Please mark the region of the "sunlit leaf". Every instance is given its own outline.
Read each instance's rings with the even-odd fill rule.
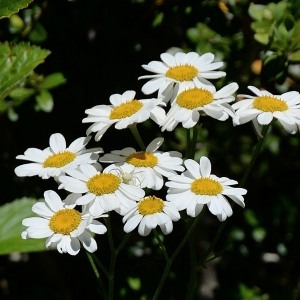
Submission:
[[[289,53],[288,60],[291,62],[299,62],[300,60],[300,50],[294,52],[290,54]]]
[[[0,19],[2,18],[9,17],[11,14],[16,13],[20,10],[27,7],[33,0],[0,0]]]
[[[31,239],[23,240],[21,237],[21,233],[25,228],[22,224],[22,219],[33,216],[35,215],[32,211],[32,205],[37,201],[34,199],[26,198],[22,198],[6,204],[0,207],[0,255],[8,254],[15,252],[30,252],[45,251],[45,239]]]
[[[0,70],[1,68],[0,77],[0,101],[10,94],[12,90],[16,88],[26,77],[29,73],[33,71],[37,66],[43,62],[46,57],[50,54],[49,50],[42,49],[37,46],[32,46],[26,43],[22,43],[14,45],[10,45],[6,42],[1,44],[0,45]]]

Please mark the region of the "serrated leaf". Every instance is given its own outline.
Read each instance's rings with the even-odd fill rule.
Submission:
[[[33,0],[0,0],[0,19],[2,18],[9,17],[11,14],[19,12],[19,10],[20,10],[27,7]]]
[[[4,205],[0,206],[0,255],[9,254],[15,252],[34,252],[43,251],[47,250],[45,246],[45,239],[31,239],[23,240],[21,237],[21,233],[25,228],[22,224],[22,219],[34,216],[36,215],[32,211],[32,205],[37,202],[35,199],[25,198],[21,198],[13,201]]]
[[[50,54],[50,51],[33,45],[33,46],[26,43],[22,43],[10,46],[8,42],[0,43],[0,70],[1,68],[0,77],[0,101],[2,100],[25,79],[28,74],[34,70],[37,66],[43,62],[46,57]]]

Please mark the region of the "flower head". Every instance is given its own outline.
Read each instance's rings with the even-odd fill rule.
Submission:
[[[150,118],[159,124],[163,123],[165,116],[165,110],[158,105],[162,104],[162,100],[158,98],[144,99],[139,100],[135,99],[136,91],[129,90],[121,94],[114,94],[109,97],[111,105],[98,105],[85,111],[88,116],[82,120],[83,123],[93,123],[87,130],[87,135],[88,135],[96,131],[95,140],[99,141],[110,126],[115,123],[115,129],[125,129],[131,124],[143,122]]]
[[[183,87],[180,88],[176,96],[166,117],[166,120],[162,127],[162,131],[166,130],[170,131],[174,129],[179,122],[182,122],[183,128],[190,128],[196,125],[201,115],[207,115],[219,120],[222,121],[226,120],[230,116],[235,116],[233,111],[228,103],[234,101],[234,96],[231,95],[238,89],[237,83],[232,83],[227,85],[217,92],[213,85],[204,87],[197,84],[190,83]]]
[[[168,177],[177,174],[176,171],[183,171],[181,153],[174,151],[166,152],[156,151],[162,144],[164,140],[163,138],[156,138],[147,146],[145,151],[136,151],[134,148],[128,147],[121,150],[115,150],[110,153],[112,154],[106,154],[100,158],[100,162],[105,162],[116,163],[116,164],[126,168],[126,173],[131,173],[139,180],[141,189],[146,187],[156,190],[161,189],[164,183],[163,176]]]
[[[146,196],[148,197],[141,198],[136,204],[123,218],[124,227],[124,231],[128,233],[134,230],[138,225],[138,233],[143,236],[147,236],[152,230],[159,226],[164,234],[169,234],[173,229],[173,221],[176,221],[180,219],[180,215],[178,211],[172,203],[163,200],[155,196]]]
[[[35,217],[27,218],[22,221],[23,225],[29,227],[21,234],[23,239],[32,238],[47,238],[45,247],[50,248],[56,247],[60,253],[68,253],[75,256],[80,250],[80,242],[86,250],[90,252],[95,252],[97,249],[97,244],[91,233],[104,234],[107,230],[105,226],[100,222],[96,220],[86,211],[81,212],[75,208],[75,205],[71,206],[65,203],[55,191],[49,190],[44,193],[45,202],[36,202],[32,207],[32,211],[40,217]]]
[[[58,177],[58,179],[61,183],[59,187],[73,193],[81,193],[83,195],[77,199],[76,204],[81,205],[87,205],[90,213],[94,216],[97,216],[110,211],[114,210],[122,215],[124,211],[126,211],[134,205],[134,201],[144,196],[144,192],[140,187],[127,184],[122,181],[119,176],[105,169],[102,172],[93,166],[88,164],[80,166],[77,170],[71,170],[67,172],[67,175]]]
[[[223,221],[232,215],[232,209],[226,197],[228,197],[243,208],[245,206],[243,196],[248,192],[242,188],[234,188],[231,186],[238,183],[234,180],[232,180],[225,177],[218,177],[212,174],[211,173],[211,164],[208,158],[204,156],[201,156],[199,164],[191,159],[187,159],[184,163],[187,169],[185,172],[180,175],[176,175],[170,178],[170,181],[166,182],[166,186],[169,187],[166,199],[171,202],[180,210],[186,209],[187,214],[194,217],[200,213],[206,203],[210,212],[218,217],[219,221]]]
[[[76,167],[82,164],[91,163],[96,163],[98,158],[97,153],[102,152],[102,148],[93,149],[89,150],[85,148],[91,137],[82,137],[75,140],[67,147],[66,145],[66,141],[63,135],[59,133],[55,133],[50,136],[49,143],[50,146],[43,150],[35,148],[30,148],[25,151],[24,155],[19,155],[15,158],[19,159],[31,161],[31,163],[21,165],[15,168],[16,175],[20,177],[37,175],[43,179],[47,179],[51,177],[56,177],[62,174],[68,170]]]
[[[227,74],[222,71],[214,71],[223,65],[223,62],[213,62],[215,56],[211,53],[207,53],[200,55],[195,52],[184,53],[182,52],[177,52],[176,54],[166,53],[162,53],[160,56],[162,61],[152,61],[146,65],[142,65],[143,69],[156,74],[152,75],[147,75],[139,77],[139,79],[152,79],[143,85],[142,90],[145,94],[151,94],[158,90],[158,96],[164,96],[168,101],[173,93],[173,88],[184,85],[189,82],[202,85],[212,85],[207,79],[216,79],[224,76]]]
[[[256,96],[246,95],[238,95],[246,98],[237,102],[232,105],[232,109],[236,110],[236,115],[233,119],[234,124],[237,125],[243,124],[249,121],[258,122],[259,125],[269,125],[275,117],[289,133],[293,134],[297,132],[300,119],[300,96],[299,92],[293,91],[287,92],[280,95],[274,95],[265,90],[260,90],[253,86],[247,86]]]

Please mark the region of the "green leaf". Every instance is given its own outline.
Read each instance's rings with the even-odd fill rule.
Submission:
[[[294,52],[290,54],[289,53],[288,60],[291,62],[300,62],[300,50]]]
[[[41,110],[45,112],[51,112],[53,108],[54,105],[53,98],[50,92],[46,90],[41,90],[40,95],[39,93],[36,97],[37,104],[35,108],[37,109],[35,110]]]
[[[3,42],[5,43],[0,44],[0,70],[1,68],[0,77],[0,101],[10,94],[12,90],[16,88],[26,77],[29,73],[33,71],[37,66],[43,62],[46,57],[50,54],[49,50],[42,49],[37,46],[31,46],[26,43],[22,43],[11,46],[8,42]]]
[[[0,0],[0,19],[2,18],[9,17],[11,14],[19,12],[19,10],[20,10],[27,7],[33,0]]]
[[[264,45],[267,45],[269,41],[269,34],[255,34],[254,37],[255,40],[260,43]]]
[[[284,81],[286,74],[288,65],[287,64],[286,57],[279,54],[279,53],[275,53],[271,55],[270,55],[263,59],[263,65],[261,75],[263,82],[274,82],[274,81],[280,84]]]
[[[31,31],[30,30],[29,36],[29,40],[34,43],[40,43],[46,40],[48,35],[46,30],[45,29],[41,24],[37,22]]]
[[[9,95],[11,98],[21,100],[26,99],[33,95],[35,92],[35,90],[31,88],[17,88],[13,90]]]
[[[31,239],[23,240],[21,237],[21,233],[25,228],[22,224],[22,220],[25,218],[31,217],[35,215],[32,211],[32,205],[37,202],[35,199],[25,198],[20,198],[22,199],[17,199],[10,203],[0,206],[0,255],[8,254],[15,252],[32,252],[43,251],[47,250],[45,246],[45,239]]]
[[[257,4],[251,3],[248,10],[248,13],[252,19],[260,21],[264,19],[264,12],[266,8],[266,6],[261,4]]]
[[[43,81],[40,83],[38,87],[41,89],[51,89],[63,84],[66,82],[66,78],[64,77],[62,73],[58,72],[57,73],[53,73],[45,77]]]
[[[251,28],[257,33],[261,34],[262,33],[269,33],[271,29],[271,24],[270,22],[262,21],[255,21],[257,22],[252,22],[251,24]]]
[[[19,115],[16,112],[12,107],[9,107],[7,111],[7,115],[10,121],[15,122],[19,119]]]

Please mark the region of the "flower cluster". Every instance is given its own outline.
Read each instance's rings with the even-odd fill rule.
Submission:
[[[243,188],[233,187],[238,181],[212,174],[212,166],[208,157],[202,156],[198,162],[192,157],[184,157],[179,151],[159,151],[165,140],[161,137],[154,138],[145,148],[135,125],[151,119],[162,131],[173,131],[180,122],[183,128],[189,129],[199,123],[200,117],[211,117],[222,122],[232,117],[233,126],[252,121],[258,130],[264,125],[268,125],[276,118],[289,133],[296,133],[300,127],[300,94],[296,92],[288,92],[281,95],[275,95],[252,86],[248,87],[256,96],[238,95],[241,100],[237,101],[234,94],[239,88],[237,83],[233,82],[218,90],[210,80],[226,76],[225,72],[218,70],[223,66],[223,62],[216,62],[213,53],[199,54],[195,52],[173,54],[165,53],[161,54],[161,61],[153,61],[141,67],[154,74],[142,76],[138,79],[151,79],[142,86],[142,92],[146,95],[157,93],[149,99],[137,99],[135,91],[129,90],[121,94],[114,94],[109,97],[110,105],[98,105],[86,110],[87,117],[83,119],[82,123],[91,123],[86,132],[87,136],[77,139],[67,147],[63,135],[56,133],[50,136],[49,147],[43,150],[30,148],[16,158],[31,162],[17,167],[14,172],[19,176],[39,176],[44,179],[52,177],[58,182],[58,189],[64,190],[69,194],[63,201],[55,191],[45,191],[44,202],[37,202],[32,209],[39,217],[26,218],[22,224],[28,228],[22,233],[22,238],[47,238],[46,247],[56,247],[59,252],[75,255],[79,252],[80,242],[87,251],[94,252],[98,247],[92,234],[104,234],[108,228],[96,219],[109,217],[110,213],[115,212],[122,217],[125,233],[132,232],[137,226],[139,235],[145,236],[158,226],[165,235],[173,231],[173,222],[180,220],[182,211],[192,218],[198,216],[204,206],[221,221],[225,221],[233,212],[228,200],[231,199],[241,207],[245,206],[243,196],[248,192]],[[135,128],[134,134],[141,148],[128,147],[105,154],[102,148],[87,149],[86,147],[93,134],[95,141],[100,141],[113,123],[116,130]],[[165,195],[165,200],[158,196],[158,192]]]

